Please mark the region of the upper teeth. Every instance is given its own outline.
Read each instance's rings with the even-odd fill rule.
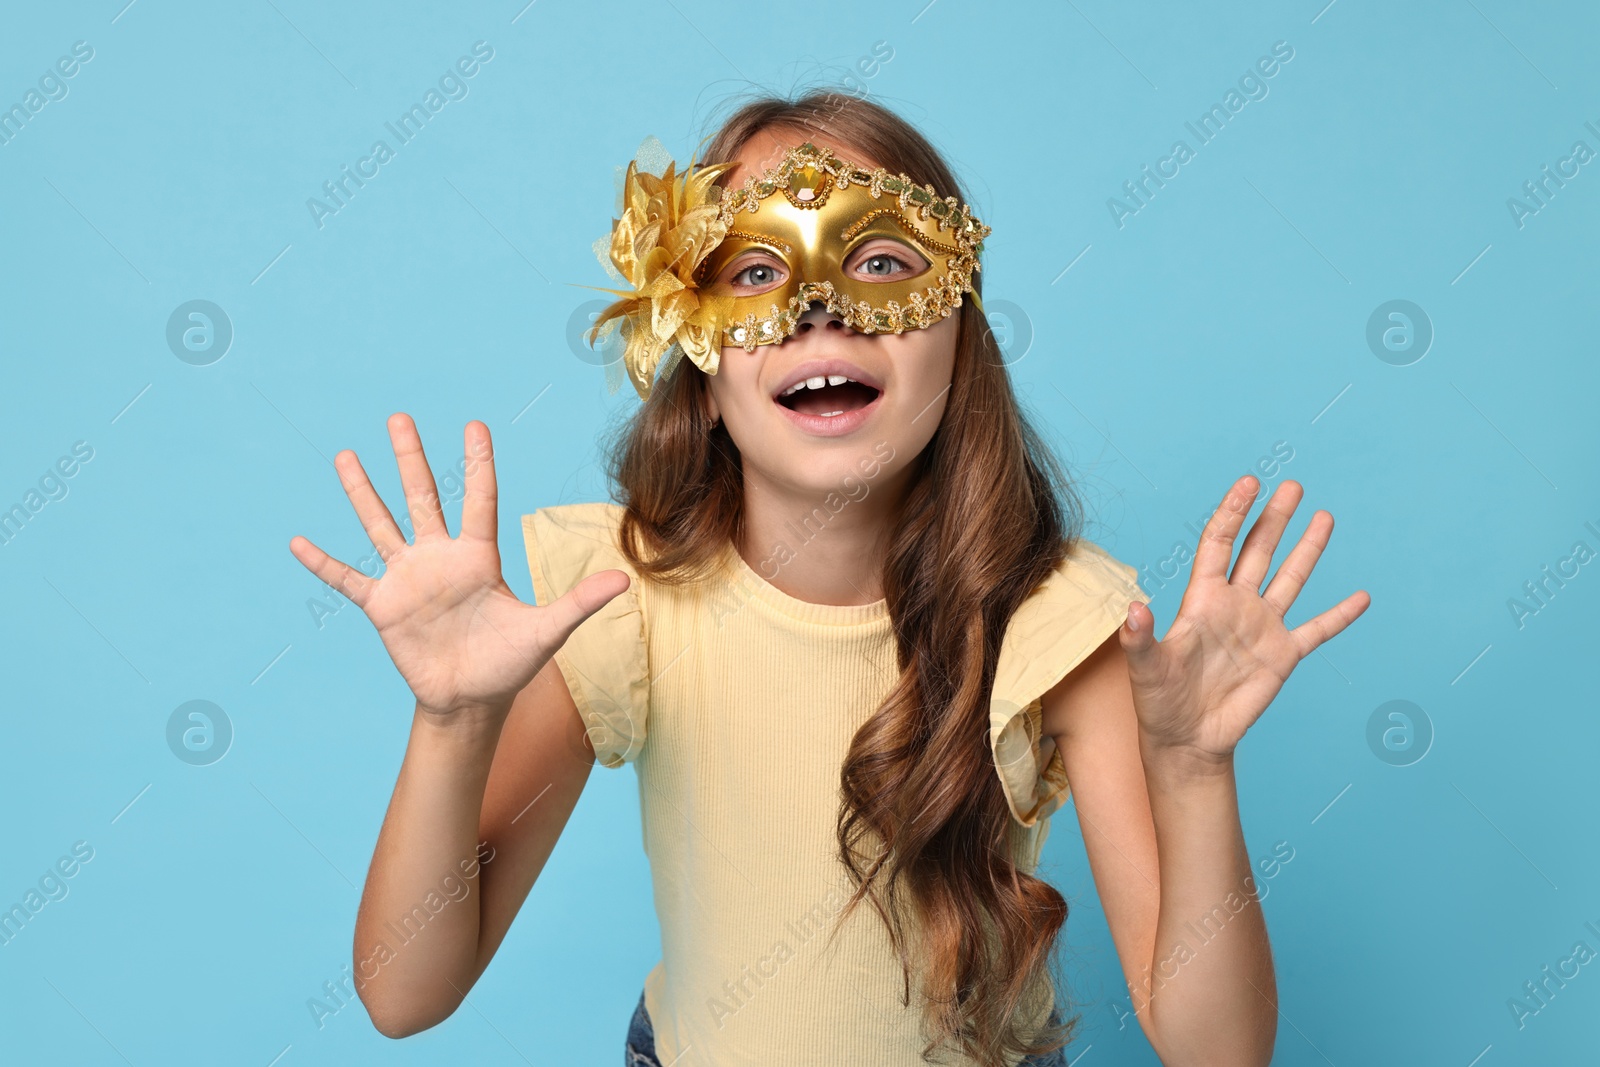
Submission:
[[[811,377],[798,382],[781,392],[779,396],[787,396],[804,389],[820,389],[826,386],[836,386],[848,382],[855,382],[844,375],[828,375]]]

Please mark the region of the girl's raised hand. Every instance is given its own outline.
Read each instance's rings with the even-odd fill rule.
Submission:
[[[1239,741],[1270,704],[1298,663],[1323,643],[1342,631],[1370,605],[1370,596],[1361,590],[1290,631],[1283,618],[1303,587],[1333,532],[1333,517],[1319,510],[1262,594],[1261,586],[1281,537],[1302,496],[1302,486],[1288,479],[1280,485],[1245,539],[1231,577],[1227,573],[1237,535],[1260,487],[1253,475],[1236,481],[1204,529],[1177,616],[1162,641],[1153,639],[1153,616],[1144,604],[1134,601],[1120,634],[1143,740],[1160,747],[1219,764],[1229,759]]]
[[[333,558],[302,536],[290,539],[290,550],[303,565],[358,606],[374,624],[387,650],[423,711],[447,718],[460,712],[502,714],[577,626],[629,586],[626,573],[614,569],[590,575],[563,596],[544,607],[521,603],[503,580],[497,542],[497,490],[490,433],[484,422],[470,421],[465,428],[465,493],[460,536],[449,536],[434,479],[411,417],[397,412],[387,422],[415,535],[409,545],[352,450],[341,451],[334,459],[343,486],[371,540],[387,565],[382,577],[375,580]]]

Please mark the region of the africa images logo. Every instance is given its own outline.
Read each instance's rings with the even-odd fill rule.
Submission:
[[[1195,148],[1182,138],[1174,142],[1167,154],[1156,161],[1153,172],[1150,164],[1143,165],[1140,177],[1124,182],[1122,187],[1126,200],[1114,196],[1105,201],[1111,220],[1119,230],[1125,227],[1127,219],[1140,212],[1167,182],[1181,174],[1181,167],[1196,158],[1198,150],[1219,136],[1232,118],[1243,110],[1248,102],[1265,100],[1269,93],[1268,83],[1295,55],[1294,48],[1282,39],[1273,44],[1270,55],[1263,55],[1238,78],[1236,88],[1229,86],[1220,100],[1184,126],[1197,142]]]
[[[464,100],[470,91],[467,82],[495,57],[494,49],[482,39],[473,45],[471,57],[462,56],[438,78],[437,88],[429,86],[421,102],[414,103],[393,122],[386,122],[385,127],[396,140],[396,146],[405,146],[418,135],[434,115],[442,111],[448,102]],[[338,214],[367,182],[378,176],[381,167],[395,158],[398,152],[383,138],[373,143],[367,155],[357,160],[353,171],[348,164],[341,165],[339,178],[323,183],[324,200],[314,196],[305,202],[317,230],[324,229],[327,218]]]

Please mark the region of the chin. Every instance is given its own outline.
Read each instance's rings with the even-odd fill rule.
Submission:
[[[772,465],[760,465],[763,478],[783,490],[810,501],[824,501],[831,511],[841,509],[846,503],[860,501],[885,484],[904,459],[886,439],[879,437],[838,439],[824,444],[785,450],[782,455],[769,457]],[[746,453],[747,471],[752,458]]]

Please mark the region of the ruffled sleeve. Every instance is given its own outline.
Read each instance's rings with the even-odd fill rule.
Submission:
[[[610,503],[583,503],[544,508],[522,516],[523,533],[537,604],[545,605],[560,597],[589,575],[612,568],[627,572],[631,585],[578,627],[553,656],[584,722],[599,764],[614,768],[636,758],[645,740],[650,687],[643,604],[644,594],[639,576],[618,548],[617,534],[624,508]]]
[[[1119,628],[1133,599],[1147,604],[1151,598],[1138,586],[1136,569],[1115,559],[1094,543],[1080,538],[1066,557],[1020,606],[1009,622],[1001,646],[991,698],[990,739],[997,770],[1014,818],[1029,828],[1062,806],[1070,792],[1062,757],[1051,738],[1043,737],[1041,697]]]

